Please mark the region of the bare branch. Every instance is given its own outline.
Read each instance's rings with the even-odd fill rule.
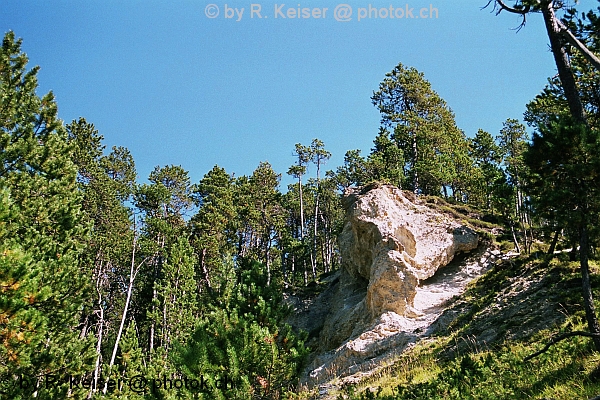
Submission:
[[[494,0],[488,0],[488,2],[485,6],[481,7],[482,10],[488,8],[493,2],[494,4],[494,5],[492,9],[492,11],[495,11],[496,9],[496,1]]]
[[[550,349],[550,347],[559,342],[568,338],[576,336],[590,337],[594,338],[596,337],[600,337],[600,333],[593,333],[582,331],[573,331],[575,332],[570,332],[557,336],[552,339],[540,350],[526,357],[525,357],[523,361],[528,361],[544,353]]]
[[[488,2],[482,9],[488,8],[493,3],[492,11],[498,15],[504,10],[508,11],[508,12],[516,14],[521,15],[522,20],[521,24],[514,30],[520,31],[526,24],[527,20],[526,21],[527,15],[531,10],[531,6],[527,5],[522,9],[507,6],[503,0],[488,0]]]
[[[511,13],[519,14],[524,16],[529,13],[531,9],[531,5],[526,5],[524,9],[519,9],[507,6],[504,2],[503,0],[496,0],[496,3],[500,6],[500,10],[497,12],[499,13],[503,10],[505,10]]]

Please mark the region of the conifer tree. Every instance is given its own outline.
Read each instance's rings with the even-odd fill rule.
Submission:
[[[499,144],[500,150],[503,156],[503,164],[508,177],[508,180],[513,189],[513,205],[511,214],[506,215],[513,230],[513,237],[515,234],[513,225],[518,224],[522,232],[525,249],[528,252],[532,242],[528,232],[531,225],[529,206],[526,202],[527,195],[524,192],[524,184],[526,177],[527,170],[523,158],[523,154],[527,148],[528,136],[525,126],[515,119],[507,119],[504,123],[499,136],[497,137]],[[515,235],[515,245],[518,251],[520,251],[520,247]]]
[[[220,273],[214,275],[214,289],[204,317],[197,327],[189,344],[180,348],[176,356],[177,363],[188,378],[192,379],[200,377],[205,380],[208,390],[206,398],[217,399],[280,398],[294,386],[295,380],[306,352],[303,345],[304,336],[299,337],[291,332],[288,326],[282,324],[282,320],[289,310],[282,303],[281,290],[273,284],[268,285],[264,267],[257,262],[244,263],[235,269],[230,261],[219,269]]]
[[[547,126],[540,126],[540,131],[534,134],[532,143],[525,155],[525,160],[532,171],[530,188],[533,192],[536,210],[542,215],[555,220],[559,226],[570,227],[567,231],[575,243],[579,243],[579,254],[584,304],[589,331],[596,334],[600,333],[600,326],[596,314],[590,280],[589,259],[592,243],[599,238],[600,194],[600,132],[580,124],[567,116],[557,117]],[[600,337],[594,337],[595,349],[600,352]]]
[[[497,184],[503,176],[503,172],[500,168],[500,164],[502,157],[499,147],[490,133],[483,130],[479,129],[475,137],[470,140],[470,155],[474,161],[479,173],[474,178],[474,183],[478,188],[481,194],[481,200],[480,206],[488,210],[493,211],[493,209]]]
[[[177,284],[172,280],[177,278],[172,270],[180,267],[171,257],[177,259],[184,258],[187,265],[191,262],[184,243],[178,243],[178,239],[187,237],[187,230],[185,216],[192,206],[192,189],[187,172],[181,166],[156,167],[151,173],[149,177],[150,184],[141,185],[135,196],[136,204],[143,213],[143,234],[140,241],[143,255],[148,258],[147,267],[143,273],[142,288],[144,300],[140,300],[146,308],[148,346],[150,356],[155,349],[162,346],[166,348],[170,347],[172,331],[176,328],[169,322],[172,318],[168,314],[171,293],[168,292]]]
[[[65,376],[75,376],[90,371],[93,359],[92,342],[80,340],[77,328],[81,310],[88,288],[80,260],[82,246],[87,240],[86,226],[81,219],[81,197],[77,187],[77,170],[72,161],[74,149],[68,144],[66,131],[57,116],[57,107],[51,92],[40,98],[36,93],[38,67],[26,71],[27,57],[21,50],[21,40],[16,40],[13,33],[9,31],[4,37],[0,51],[0,163],[1,212],[0,289],[0,391],[7,398],[52,398],[65,397],[69,388]],[[60,383],[44,385],[45,379],[60,379]]]
[[[433,89],[422,73],[413,68],[408,68],[400,63],[391,72],[387,73],[385,79],[380,83],[379,88],[372,96],[372,101],[381,113],[381,121],[384,127],[392,129],[392,139],[405,157],[406,168],[411,178],[410,187],[415,193],[438,194],[446,186],[451,185],[457,174],[457,164],[450,160],[459,158],[455,152],[466,150],[464,133],[457,128],[454,119],[454,115],[446,103]]]
[[[284,212],[281,202],[281,194],[278,190],[281,175],[276,173],[268,162],[261,162],[250,177],[241,177],[236,182],[236,207],[238,211],[238,226],[239,244],[238,255],[246,259],[258,261],[264,264],[267,269],[267,284],[271,283],[273,264],[279,261],[279,252],[276,243],[284,223]]]
[[[127,149],[114,147],[110,155],[104,155],[103,139],[94,126],[81,118],[66,125],[70,145],[74,147],[73,161],[77,165],[79,189],[83,196],[82,203],[82,210],[85,220],[91,222],[90,234],[81,258],[82,263],[88,267],[86,274],[94,287],[85,303],[81,325],[81,337],[94,333],[96,341],[96,360],[92,380],[92,392],[103,389],[97,385],[101,379],[102,365],[111,358],[109,345],[117,333],[115,328],[119,327],[125,305],[120,282],[127,281],[132,250],[131,210],[125,204],[134,191],[136,175],[133,159]]]
[[[313,230],[312,235],[313,237],[311,253],[311,258],[312,274],[313,280],[316,280],[317,268],[317,254],[318,228],[320,212],[319,206],[320,196],[321,195],[320,176],[321,166],[331,157],[331,153],[326,150],[322,141],[318,139],[313,139],[310,146],[310,153],[311,161],[315,164],[316,168],[315,191],[315,195],[313,221]]]
[[[192,217],[190,221],[191,237],[191,243],[194,248],[198,259],[197,273],[197,280],[199,284],[199,291],[203,292],[212,287],[212,275],[220,269],[224,260],[234,253],[237,212],[234,201],[235,192],[233,179],[222,167],[214,166],[192,189],[192,196],[198,211]]]
[[[367,160],[367,170],[369,174],[369,180],[374,180],[389,183],[400,188],[409,187],[405,179],[406,174],[404,152],[390,136],[389,130],[382,127],[381,126],[379,132],[373,142],[374,146]]]

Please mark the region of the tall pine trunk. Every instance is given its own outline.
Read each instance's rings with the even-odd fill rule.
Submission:
[[[584,216],[580,229],[580,266],[582,277],[582,288],[586,318],[588,324],[588,328],[591,333],[600,335],[600,325],[597,316],[593,299],[593,295],[591,285],[588,259],[589,253],[589,246],[588,231],[586,217]],[[593,337],[593,339],[596,351],[600,351],[600,337]]]
[[[317,254],[317,246],[318,224],[319,205],[320,185],[320,160],[317,154],[317,170],[316,193],[315,204],[314,219],[313,240],[311,252],[311,262],[312,274],[313,280],[316,280]]]
[[[548,4],[542,7],[542,12],[550,43],[551,50],[553,54],[557,68],[559,76],[570,111],[573,117],[579,122],[587,125],[587,121],[583,105],[580,98],[576,83],[561,36],[559,24],[554,11],[554,5],[552,1],[549,1]]]
[[[418,155],[417,136],[415,132],[413,132],[412,137],[412,144],[413,158],[412,163],[413,181],[414,193],[418,195],[419,193],[419,175],[417,169],[418,159]]]

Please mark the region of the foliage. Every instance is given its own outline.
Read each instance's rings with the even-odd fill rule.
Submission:
[[[73,152],[67,141],[66,131],[57,117],[57,108],[51,93],[39,98],[36,93],[38,67],[26,72],[27,57],[21,51],[21,43],[10,31],[4,38],[0,52],[0,211],[0,338],[0,392],[8,398],[28,398],[36,390],[38,398],[54,398],[67,394],[68,384],[62,381],[38,391],[37,386],[48,376],[76,375],[85,371],[91,363],[88,341],[78,339],[77,324],[87,287],[80,260],[82,248],[87,239],[87,226],[81,218],[81,197],[77,190],[76,174],[77,170],[71,160]]]
[[[205,377],[209,389],[207,396],[214,399],[281,398],[289,390],[294,388],[294,381],[306,353],[302,338],[295,335],[288,326],[282,324],[282,319],[289,310],[283,305],[280,292],[276,287],[266,285],[267,278],[261,265],[255,262],[236,270],[230,265],[223,270],[223,274],[219,279],[219,289],[198,325],[189,344],[181,348],[177,357],[178,364],[190,379]]]
[[[552,78],[542,93],[528,105],[525,120],[536,129],[532,142],[518,120],[507,119],[497,137],[480,129],[471,140],[456,125],[453,112],[418,70],[399,64],[387,74],[370,100],[381,113],[381,125],[368,155],[362,156],[359,149],[346,152],[343,165],[332,171],[323,170],[331,154],[320,139],[294,145],[294,162],[286,172],[295,180],[285,192],[280,189],[281,175],[267,162],[261,162],[250,176],[235,176],[216,164],[195,184],[181,165],[156,166],[144,184],[138,184],[133,156],[125,147],[114,147],[107,152],[96,126],[82,118],[65,125],[59,118],[53,94],[36,95],[38,66],[26,71],[27,59],[12,31],[4,36],[0,55],[0,395],[4,398],[158,398],[252,398],[281,399],[298,390],[297,381],[306,353],[304,333],[295,332],[283,322],[290,311],[283,299],[286,292],[310,285],[341,266],[337,239],[345,218],[341,191],[382,181],[413,191],[433,207],[453,215],[489,239],[505,225],[516,248],[556,248],[540,242],[549,232],[580,251],[582,272],[587,271],[587,257],[600,244],[599,217],[598,72],[579,54],[572,54],[572,72],[588,118],[585,125],[569,117],[569,103],[560,79]],[[526,342],[505,343],[499,348],[442,357],[445,348],[451,348],[450,338],[439,338],[433,346],[420,348],[406,355],[416,365],[403,364],[405,374],[382,390],[349,395],[358,398],[510,398],[537,395],[574,397],[592,394],[588,388],[567,389],[577,379],[594,389],[598,386],[588,364],[599,360],[585,340],[566,341],[535,361],[535,371],[519,360],[535,347]],[[514,271],[508,269],[486,280],[486,289],[466,295],[472,307],[452,324],[457,336],[480,313]],[[579,16],[568,11],[564,22],[596,51],[599,47],[597,12]],[[141,376],[148,380],[142,390],[108,387],[107,378],[128,382]],[[88,384],[71,388],[67,380],[44,386],[47,377],[83,378]],[[200,387],[174,387],[174,382],[200,382]],[[580,313],[568,323],[581,326]],[[586,299],[587,317],[596,315]]]
[[[446,103],[433,89],[422,73],[413,68],[408,68],[400,63],[388,74],[372,97],[372,103],[380,110],[382,125],[392,129],[391,139],[399,151],[393,158],[404,157],[403,169],[395,172],[396,176],[411,176],[410,181],[404,184],[416,193],[437,194],[446,186],[451,186],[454,193],[464,190],[458,160],[466,155],[466,140],[463,132],[456,127],[454,115]],[[379,145],[385,159],[390,143],[380,141]],[[381,132],[378,138],[385,139]],[[375,152],[381,151],[376,147]]]

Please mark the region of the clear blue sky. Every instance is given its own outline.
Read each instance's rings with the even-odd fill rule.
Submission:
[[[68,122],[81,116],[94,123],[104,137],[107,148],[117,144],[129,148],[135,158],[140,182],[145,180],[155,165],[183,165],[195,183],[216,163],[237,176],[251,173],[261,160],[270,162],[286,184],[290,181],[285,173],[293,161],[294,143],[309,144],[313,138],[320,138],[333,155],[326,168],[332,169],[342,164],[345,151],[358,148],[367,156],[379,126],[379,114],[369,99],[386,73],[399,62],[420,69],[456,114],[457,125],[472,137],[480,127],[496,135],[507,118],[521,118],[527,102],[540,92],[549,76],[556,74],[541,16],[531,16],[526,27],[517,33],[513,30],[520,22],[517,16],[505,13],[497,16],[482,8],[488,0],[420,0],[347,2],[353,9],[352,20],[345,22],[336,21],[334,11],[339,3],[322,0],[285,3],[215,0],[1,0],[0,5],[0,31],[12,30],[24,40],[23,48],[30,58],[30,65],[40,65],[40,92],[55,91],[61,118]],[[299,7],[317,9],[308,19],[281,18]],[[226,18],[225,6],[245,10],[240,21]],[[358,20],[359,8],[367,9],[375,6],[378,18]],[[262,18],[250,18],[251,4],[260,5]],[[435,18],[409,18],[406,7],[417,17],[421,8]],[[599,4],[592,0],[581,1],[580,10],[588,10]],[[404,18],[390,18],[390,4],[395,15]]]

